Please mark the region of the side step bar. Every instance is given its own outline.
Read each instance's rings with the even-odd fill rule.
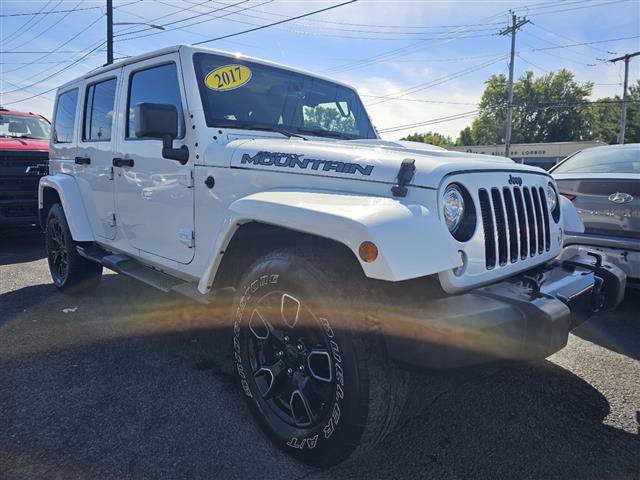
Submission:
[[[229,287],[216,290],[208,294],[202,294],[197,289],[196,284],[188,282],[143,264],[127,255],[111,253],[96,245],[77,245],[77,250],[80,255],[87,259],[101,264],[109,269],[135,279],[166,293],[173,292],[186,296],[201,303],[208,304],[225,297],[232,297],[235,292],[235,288]]]

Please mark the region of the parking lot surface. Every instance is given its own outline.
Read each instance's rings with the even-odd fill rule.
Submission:
[[[388,437],[376,450],[323,472],[297,463],[273,446],[252,420],[231,370],[229,331],[221,323],[224,315],[175,296],[165,295],[123,276],[107,274],[98,290],[82,297],[59,294],[51,283],[40,233],[22,230],[0,234],[0,479],[78,479],[377,478],[423,478],[446,479],[485,478],[640,479],[640,439],[638,421],[640,406],[640,292],[630,292],[619,311],[599,314],[574,332],[566,349],[544,361],[517,365],[495,365],[449,373],[412,372],[410,396],[402,428]]]

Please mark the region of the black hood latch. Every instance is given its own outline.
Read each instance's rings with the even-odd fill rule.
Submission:
[[[401,165],[397,175],[397,182],[391,189],[392,195],[399,197],[406,197],[408,190],[406,185],[411,182],[415,174],[416,168],[414,159],[404,159]]]

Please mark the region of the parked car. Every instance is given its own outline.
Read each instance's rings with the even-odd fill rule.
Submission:
[[[230,345],[239,385],[253,413],[276,444],[299,459],[315,465],[331,465],[380,442],[396,423],[407,393],[407,378],[398,364],[429,368],[452,368],[504,358],[526,360],[543,358],[565,347],[569,331],[596,310],[615,307],[622,299],[625,275],[604,259],[579,255],[560,264],[555,260],[562,248],[563,231],[582,227],[572,203],[557,194],[554,180],[542,169],[513,163],[510,159],[446,151],[409,142],[391,142],[380,140],[355,89],[344,84],[281,65],[203,48],[181,46],[150,52],[91,72],[58,88],[54,114],[51,173],[40,181],[40,217],[46,233],[47,256],[54,284],[63,291],[76,292],[98,286],[104,266],[165,291],[175,291],[205,303],[224,302],[211,312],[230,314],[222,320],[234,331]]]
[[[627,274],[630,286],[640,286],[640,144],[624,144],[589,148],[573,154],[549,171],[556,180],[560,193],[573,202],[584,222],[584,232],[565,231],[565,245],[569,247],[565,255],[572,255],[581,249],[594,249],[606,253],[608,258]]]
[[[34,224],[38,224],[38,210],[37,206],[38,186],[39,179],[48,173],[50,124],[46,118],[40,115],[29,112],[18,112],[0,108],[0,227]]]

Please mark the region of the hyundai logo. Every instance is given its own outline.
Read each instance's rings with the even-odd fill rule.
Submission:
[[[509,175],[508,182],[510,185],[514,185],[521,186],[523,182],[521,177]]]
[[[619,192],[618,192],[611,194],[608,198],[608,200],[614,203],[619,204],[624,204],[633,201],[634,197],[631,195],[627,193]]]

